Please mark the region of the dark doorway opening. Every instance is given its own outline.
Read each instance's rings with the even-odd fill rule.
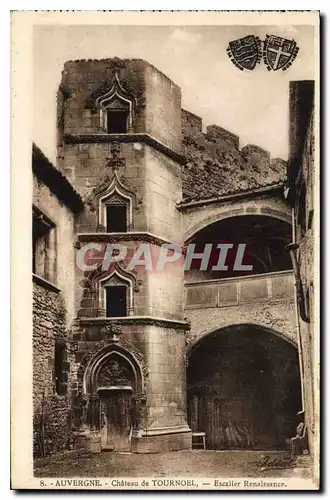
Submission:
[[[206,445],[208,449],[225,449],[282,450],[287,448],[289,439],[295,436],[298,419],[297,413],[301,410],[301,396],[299,363],[297,350],[293,345],[267,330],[249,325],[242,325],[225,328],[209,335],[200,341],[191,352],[187,374],[188,406],[188,421],[193,432],[206,432]]]
[[[123,133],[127,133],[128,110],[110,110],[108,111],[107,112],[107,132],[110,134]]]
[[[126,205],[108,205],[106,208],[106,228],[107,232],[127,232],[127,209]]]
[[[127,316],[127,300],[126,295],[127,291],[127,287],[122,285],[118,286],[112,286],[106,287],[106,317],[120,317]]]

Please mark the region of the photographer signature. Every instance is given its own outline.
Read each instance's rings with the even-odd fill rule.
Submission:
[[[261,470],[274,469],[290,468],[294,466],[296,461],[296,457],[292,455],[277,456],[273,456],[267,455],[263,460],[261,464]]]

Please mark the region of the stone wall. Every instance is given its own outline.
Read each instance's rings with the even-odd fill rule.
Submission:
[[[182,114],[182,126],[184,154],[187,160],[183,170],[183,198],[187,201],[210,198],[241,191],[249,190],[284,181],[286,172],[286,162],[278,158],[270,159],[270,154],[258,146],[248,145],[239,150],[239,137],[232,133],[216,125],[208,125],[206,134],[202,132],[202,119],[184,110]]]
[[[68,391],[66,395],[57,395],[55,389],[55,341],[66,342],[68,349],[68,364],[71,359],[70,340],[66,325],[66,310],[63,299],[59,293],[48,289],[44,286],[34,283],[33,292],[33,393],[34,415],[34,457],[39,458],[71,448],[71,410],[70,387],[70,377],[68,381]]]
[[[311,80],[290,82],[289,121],[290,126],[289,133],[290,144],[287,177],[287,199],[292,208],[295,222],[293,234],[293,242],[297,244],[296,255],[298,272],[296,277],[297,285],[297,314],[299,325],[304,393],[304,419],[306,426],[310,452],[314,456],[315,474],[319,476],[319,435],[320,427],[319,386],[320,374],[319,370],[320,354],[319,290],[319,267],[318,263],[319,239],[319,181],[317,174],[317,147],[315,143],[314,102],[315,82]]]
[[[94,107],[93,100],[89,98],[100,89],[100,95],[110,88],[116,71],[125,82],[125,86],[133,91],[137,98],[145,96],[144,80],[145,62],[141,60],[123,60],[119,62],[117,59],[105,59],[103,60],[79,60],[66,62],[62,74],[61,87],[66,91],[66,105],[63,130],[64,134],[91,134],[100,132],[100,123],[99,116],[96,112]],[[134,132],[142,132],[145,128],[145,117],[137,113],[134,125]],[[59,100],[58,105],[63,106],[62,100]]]
[[[300,175],[297,184],[297,195],[295,208],[297,243],[299,243],[298,259],[305,303],[307,312],[310,318],[310,323],[307,323],[300,318],[300,327],[302,342],[303,368],[304,369],[306,422],[309,433],[309,441],[312,451],[318,447],[317,443],[319,428],[318,419],[316,415],[318,411],[319,377],[318,369],[319,349],[319,320],[316,316],[317,306],[315,292],[315,246],[316,242],[315,223],[315,213],[316,209],[315,200],[315,165],[314,158],[315,152],[314,123],[313,114],[307,131],[303,153]]]
[[[74,217],[70,209],[60,202],[47,186],[40,182],[34,176],[33,187],[33,204],[50,219],[54,222],[56,235],[56,280],[54,284],[61,290],[61,294],[64,300],[67,314],[65,319],[67,327],[69,328],[75,316],[74,290],[72,286],[74,282],[75,272],[74,232]]]
[[[86,206],[84,211],[77,220],[76,227],[78,232],[96,232],[98,221],[98,208],[97,195],[108,187],[114,175],[114,169],[107,165],[107,159],[113,157],[112,148],[112,144],[90,143],[87,144],[81,143],[79,144],[66,144],[64,156],[64,172],[67,177],[86,202]],[[144,153],[145,146],[141,144],[137,145],[129,143],[130,144],[119,144],[119,148],[118,157],[122,163],[118,171],[118,176],[120,180],[125,186],[127,190],[135,193],[135,201],[139,203],[139,209],[137,212],[134,207],[132,230],[145,230],[146,211],[143,201],[145,194],[145,182],[143,178],[144,164],[145,164]]]
[[[75,270],[74,259],[73,216],[72,211],[61,202],[57,198],[47,186],[34,177],[33,192],[33,204],[47,217],[54,223],[55,239],[56,265],[55,273],[51,283],[38,276],[33,276],[33,386],[34,423],[34,457],[41,458],[68,449],[72,446],[71,435],[71,383],[69,366],[72,359],[70,330],[75,314],[74,283]],[[55,345],[57,341],[66,346],[66,358],[63,362],[67,378],[67,394],[56,394],[55,367]]]
[[[192,346],[203,337],[216,330],[233,325],[248,324],[258,325],[262,327],[271,329],[293,344],[297,345],[297,331],[293,296],[277,301],[258,301],[254,300],[238,305],[229,305],[226,307],[202,306],[186,310],[186,318],[191,322],[191,329],[188,335],[188,348]]]
[[[99,114],[95,108],[95,98],[111,89],[116,73],[120,83],[125,91],[129,93],[136,101],[132,133],[147,133],[167,146],[177,152],[181,152],[181,91],[171,80],[150,64],[140,59],[125,59],[119,60],[114,58],[99,60],[79,60],[66,62],[62,74],[61,88],[65,90],[66,97],[63,130],[63,134],[93,134],[105,132],[100,126],[100,119]],[[59,117],[63,106],[63,101],[62,97],[58,99]]]

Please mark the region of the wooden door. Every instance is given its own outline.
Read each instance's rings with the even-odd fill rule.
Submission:
[[[132,417],[132,395],[131,391],[123,390],[111,391],[109,395],[101,400],[101,441],[102,449],[112,451],[130,451],[131,447]]]

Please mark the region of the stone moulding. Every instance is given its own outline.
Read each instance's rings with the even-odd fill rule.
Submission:
[[[282,194],[284,189],[284,182],[277,182],[267,186],[261,187],[251,190],[252,189],[243,190],[222,195],[218,197],[214,197],[197,200],[187,201],[183,200],[177,204],[177,209],[183,211],[195,207],[207,205],[215,203],[223,202],[228,201],[234,199],[249,198],[253,198],[271,192],[277,192]]]
[[[142,390],[139,394],[143,393],[145,388],[147,378],[149,374],[149,369],[147,364],[145,363],[143,354],[131,343],[129,341],[122,339],[115,341],[106,336],[104,339],[96,343],[92,343],[92,344],[85,353],[78,370],[78,384],[80,381],[80,391],[83,389],[82,384],[86,371],[93,361],[97,360],[98,356],[104,355],[108,352],[127,352],[132,357],[139,369],[142,376],[141,385]]]
[[[87,99],[85,105],[86,109],[91,109],[92,112],[96,112],[98,106],[103,99],[113,96],[122,96],[131,101],[134,105],[135,111],[145,107],[145,99],[142,92],[132,87],[127,77],[119,78],[119,71],[123,69],[126,66],[118,66],[112,65],[114,75],[112,79],[108,78],[97,89],[93,91]]]
[[[158,246],[162,246],[164,244],[174,244],[168,240],[162,238],[147,232],[136,232],[114,233],[104,233],[99,232],[97,233],[78,233],[77,236],[78,239],[75,244],[76,249],[81,247],[80,242],[96,242],[115,243],[119,241],[124,241],[128,242],[133,241],[140,241],[146,243],[150,243]]]
[[[138,292],[142,284],[142,280],[140,276],[135,269],[128,271],[117,262],[115,262],[113,266],[109,269],[105,270],[96,269],[88,273],[82,281],[84,288],[89,288],[92,293],[96,292],[97,288],[102,282],[106,282],[114,276],[130,282],[130,286],[134,292]]]
[[[184,156],[171,150],[171,149],[148,134],[142,133],[137,133],[133,134],[64,134],[64,144],[79,144],[110,143],[114,142],[123,143],[143,143],[153,148],[171,159],[181,165],[185,164],[186,160]]]
[[[58,294],[61,292],[61,289],[57,286],[51,282],[42,277],[35,274],[32,274],[32,276],[33,282],[49,290]]]
[[[228,330],[229,328],[246,327],[257,328],[277,336],[297,348],[297,342],[294,330],[290,331],[285,323],[280,319],[273,316],[266,307],[264,314],[261,314],[251,309],[251,314],[247,321],[246,318],[240,322],[234,323],[224,321],[216,328],[205,329],[198,331],[186,331],[185,337],[186,343],[186,351],[187,361],[189,364],[189,357],[192,351],[202,339],[221,331]]]
[[[131,316],[129,317],[115,318],[115,325],[142,325],[155,326],[163,328],[168,328],[182,330],[189,330],[190,326],[188,322],[184,321],[173,320],[164,318],[155,318],[147,316]],[[97,317],[93,318],[87,317],[82,317],[78,320],[81,326],[99,326],[104,327],[114,322],[114,319],[105,317],[103,318]]]

